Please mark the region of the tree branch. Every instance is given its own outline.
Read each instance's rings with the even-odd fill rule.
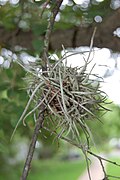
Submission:
[[[62,29],[54,31],[51,36],[49,44],[51,45],[49,46],[51,50],[61,50],[62,48],[61,44],[63,44],[65,48],[70,47],[89,46],[90,39],[95,26],[97,27],[97,31],[94,40],[94,46],[100,47],[100,48],[104,47],[112,49],[114,51],[120,51],[120,41],[119,37],[113,35],[113,33],[116,29],[116,28],[120,27],[120,20],[119,22],[120,16],[120,8],[118,9],[113,11],[112,14],[103,19],[102,23],[98,24],[99,23],[94,23],[87,27],[74,27],[70,29],[68,29],[62,30]],[[32,51],[34,50],[32,46],[32,42],[35,38],[32,32],[32,31],[25,32],[20,29],[18,30],[16,34],[16,30],[12,30],[11,32],[6,30],[2,27],[0,27],[0,45],[4,47],[4,46],[12,48],[16,45],[19,45],[28,49]]]
[[[40,107],[40,111],[37,122],[36,121],[35,127],[32,138],[29,148],[29,149],[26,160],[23,170],[21,178],[21,180],[26,180],[30,169],[31,167],[31,163],[35,149],[36,142],[39,134],[39,132],[42,127],[42,125],[44,121],[44,114],[45,108],[46,108],[44,104],[43,103]],[[44,41],[44,46],[42,58],[43,67],[42,69],[43,73],[47,68],[47,62],[48,64],[47,60],[48,50],[49,45],[50,37],[52,30],[52,29],[55,19],[56,16],[59,11],[59,9],[63,0],[56,0],[56,2],[53,9],[51,18],[50,19],[48,23],[48,27],[46,33]]]
[[[23,171],[21,178],[21,180],[26,180],[27,177],[30,169],[31,167],[31,163],[33,156],[35,148],[36,143],[39,133],[40,128],[42,128],[42,124],[44,120],[44,112],[45,108],[43,104],[41,106],[41,111],[43,111],[39,113],[39,116],[37,121],[35,127],[32,138],[29,148],[29,149],[26,160]]]

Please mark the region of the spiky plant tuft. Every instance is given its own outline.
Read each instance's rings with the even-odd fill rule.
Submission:
[[[50,64],[46,72],[36,71],[36,68],[26,69],[30,75],[26,78],[28,86],[28,93],[30,98],[26,107],[19,121],[23,120],[25,125],[25,120],[27,116],[31,114],[36,112],[36,111],[40,113],[40,109],[42,102],[46,107],[45,111],[45,115],[48,126],[47,128],[43,123],[43,128],[47,129],[54,133],[61,138],[62,136],[66,137],[69,136],[73,140],[77,140],[77,142],[81,142],[80,135],[84,133],[86,140],[88,146],[88,141],[91,132],[87,124],[87,120],[92,121],[98,119],[99,121],[98,115],[98,111],[105,110],[104,105],[106,102],[106,94],[100,90],[100,78],[94,79],[90,77],[94,76],[91,71],[89,74],[86,70],[89,63],[90,62],[86,61],[83,67],[68,67],[62,62],[66,59],[64,55],[60,60]],[[28,113],[26,113],[28,109],[31,102],[34,102],[34,108]]]

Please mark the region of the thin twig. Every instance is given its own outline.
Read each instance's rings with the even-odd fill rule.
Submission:
[[[117,176],[107,175],[108,178],[120,179],[120,176]]]
[[[101,159],[101,157],[99,160],[104,174],[104,179],[108,180],[107,179],[107,175],[105,169],[105,168]]]
[[[51,14],[50,18],[48,22],[48,25],[47,30],[45,35],[44,46],[43,53],[42,58],[43,56],[42,61],[42,70],[45,71],[47,70],[47,65],[49,65],[48,58],[48,51],[49,47],[50,37],[52,30],[55,20],[56,16],[58,13],[61,5],[63,1],[64,0],[56,0],[54,7]]]
[[[82,150],[82,151],[85,157],[87,169],[89,180],[93,180],[91,178],[90,169],[88,161],[88,159],[85,149],[84,151],[84,146]]]
[[[113,161],[107,159],[95,154],[95,153],[92,152],[88,150],[87,152],[93,156],[97,158],[105,161],[120,167],[120,164],[117,163]]]

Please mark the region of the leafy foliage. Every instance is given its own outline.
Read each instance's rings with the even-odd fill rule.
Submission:
[[[17,64],[13,64],[11,68],[9,69],[4,70],[0,70],[0,82],[1,80],[0,89],[0,107],[1,105],[0,112],[0,125],[1,129],[4,133],[4,136],[6,136],[10,137],[12,131],[14,126],[15,126],[16,122],[24,108],[25,104],[25,102],[27,99],[26,92],[20,88],[24,87],[23,86],[23,83],[22,78],[24,77],[25,73]]]
[[[6,3],[6,4],[1,6],[0,11],[0,17],[1,17],[0,21],[0,25],[5,28],[9,31],[12,29],[16,29],[16,34],[18,33],[18,29],[22,30],[23,31],[32,31],[34,36],[33,39],[33,45],[34,49],[37,53],[42,52],[43,44],[43,39],[40,38],[40,35],[44,35],[46,30],[47,20],[48,19],[50,15],[49,13],[51,9],[52,9],[55,2],[53,1],[42,1],[36,2],[30,1],[24,2],[26,1],[21,1],[16,5],[11,5],[10,3]],[[56,18],[56,21],[54,29],[63,29],[70,28],[74,26],[78,27],[81,26],[87,26],[94,22],[94,19],[96,15],[102,16],[102,18],[109,14],[113,11],[110,6],[111,2],[110,0],[106,0],[102,2],[90,1],[90,2],[86,8],[82,7],[82,5],[77,4],[76,5],[74,1],[70,0],[69,0],[69,4],[63,5],[62,6],[59,15],[58,13],[59,19],[58,21]],[[45,6],[45,2],[49,2],[47,5],[49,6]],[[44,11],[45,7],[47,9]],[[1,45],[2,47],[5,45]]]

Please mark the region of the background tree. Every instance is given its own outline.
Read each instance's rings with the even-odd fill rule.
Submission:
[[[105,0],[101,2],[96,0],[91,1],[87,0],[82,3],[78,1],[69,0],[68,3],[63,2],[60,12],[57,16],[56,21],[54,32],[52,35],[50,44],[49,48],[52,50],[61,49],[61,44],[64,44],[65,47],[75,47],[83,45],[89,45],[90,40],[94,27],[98,26],[94,41],[94,45],[98,47],[107,47],[115,51],[119,51],[119,35],[114,37],[119,30],[120,23],[119,22],[120,15],[119,2],[118,0],[113,1],[109,0]],[[42,10],[40,6],[44,1],[35,2],[29,1],[24,2],[20,1],[19,4],[10,6],[9,2],[1,7],[0,15],[1,19],[0,33],[1,37],[0,39],[0,43],[3,47],[7,47],[14,48],[15,45],[20,45],[23,47],[33,50],[33,48],[39,51],[42,46],[42,42],[41,39],[45,33],[47,22],[46,23],[47,11],[43,16],[42,20],[40,22],[40,14]],[[78,4],[74,3],[77,2]],[[48,10],[49,13],[49,7]]]

